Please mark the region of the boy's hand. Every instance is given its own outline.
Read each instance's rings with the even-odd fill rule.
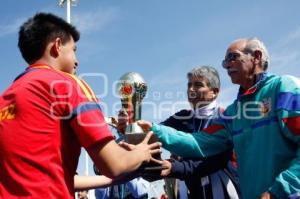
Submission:
[[[147,134],[142,142],[136,145],[131,144],[124,142],[119,143],[120,145],[121,146],[127,150],[134,151],[139,151],[140,153],[144,153],[144,162],[148,162],[152,161],[158,163],[158,164],[162,164],[162,161],[155,159],[152,157],[154,154],[161,153],[161,148],[160,150],[161,144],[160,142],[156,142],[149,144],[148,143],[150,139],[153,134],[152,132],[147,133]]]
[[[120,144],[119,145],[125,149],[129,151],[131,151],[135,149],[136,149],[136,145],[127,143],[127,142],[122,141],[118,143]]]

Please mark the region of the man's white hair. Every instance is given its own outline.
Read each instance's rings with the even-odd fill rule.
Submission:
[[[232,43],[235,43],[241,41],[245,41],[246,43],[246,45],[244,49],[244,52],[251,52],[251,53],[257,50],[259,50],[262,54],[262,64],[263,70],[267,70],[268,67],[270,63],[270,59],[269,54],[267,49],[262,41],[255,37],[251,38],[245,38],[236,40]]]

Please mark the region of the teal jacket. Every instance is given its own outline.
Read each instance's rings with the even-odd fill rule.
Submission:
[[[215,119],[209,127],[200,132],[189,134],[175,130],[171,128],[160,125],[154,124],[151,129],[159,138],[162,143],[164,148],[183,157],[193,158],[210,156],[224,151],[233,145],[237,156],[238,167],[238,171],[243,198],[248,199],[258,198],[262,193],[268,191],[278,198],[292,198],[299,195],[300,191],[300,152],[299,148],[300,144],[300,80],[291,76],[278,76],[262,73],[256,85],[246,91],[240,91],[236,100],[221,114]]]

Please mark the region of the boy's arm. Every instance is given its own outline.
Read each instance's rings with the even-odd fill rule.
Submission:
[[[153,159],[151,155],[160,152],[159,148],[160,144],[159,143],[147,144],[152,134],[148,133],[143,141],[135,147],[132,151],[128,151],[119,146],[114,140],[111,140],[99,142],[87,148],[86,148],[90,156],[99,170],[100,170],[102,174],[111,178],[118,178],[131,172],[139,168],[144,162],[148,162]]]
[[[113,179],[107,177],[102,175],[98,176],[83,176],[75,175],[74,178],[74,186],[75,190],[81,190],[99,188],[104,188],[112,185],[113,183]]]

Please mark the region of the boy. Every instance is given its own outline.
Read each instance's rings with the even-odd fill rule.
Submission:
[[[153,153],[159,152],[159,143],[147,144],[150,134],[133,151],[127,151],[117,145],[105,121],[97,100],[91,89],[86,84],[73,75],[78,65],[75,42],[79,40],[79,32],[74,27],[55,15],[46,13],[38,13],[23,24],[20,29],[18,45],[24,59],[29,65],[25,72],[18,76],[9,88],[4,92],[0,98],[0,198],[74,198],[74,177],[76,170],[81,146],[85,147],[94,162],[104,175],[112,178],[119,177],[138,168],[144,162],[149,162]]]

